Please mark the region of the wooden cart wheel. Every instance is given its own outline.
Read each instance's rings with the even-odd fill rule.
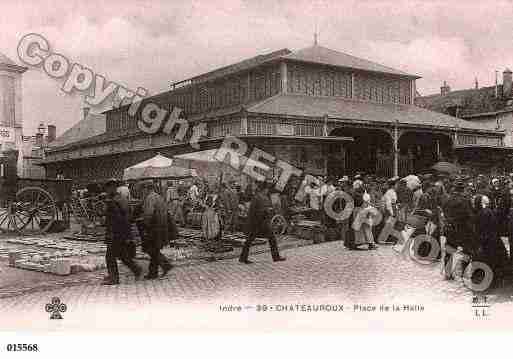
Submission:
[[[0,231],[6,233],[19,232],[22,227],[24,226],[25,222],[24,217],[16,213],[16,202],[8,202],[3,205],[0,209]]]
[[[39,187],[25,187],[16,193],[15,212],[15,216],[19,221],[17,224],[17,230],[26,233],[31,233],[36,234],[45,232],[49,229],[56,219],[57,209],[53,198],[47,191]]]
[[[288,224],[286,220],[283,215],[277,214],[278,215],[274,215],[271,219],[271,227],[273,234],[277,235],[281,235],[285,234],[286,230],[287,230]]]

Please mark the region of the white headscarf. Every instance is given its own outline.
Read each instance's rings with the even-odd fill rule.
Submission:
[[[482,208],[488,208],[490,204],[490,199],[485,195],[483,195],[481,199],[481,204]]]
[[[357,189],[361,187],[362,187],[363,183],[363,181],[359,180],[355,180],[353,183],[353,189]]]

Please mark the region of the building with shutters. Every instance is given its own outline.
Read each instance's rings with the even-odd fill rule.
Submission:
[[[476,78],[474,88],[458,90],[452,90],[446,81],[441,87],[439,93],[416,98],[416,105],[420,107],[466,120],[487,129],[499,131],[504,133],[503,142],[504,146],[502,151],[498,151],[494,146],[482,138],[460,136],[458,149],[461,160],[473,162],[474,166],[487,167],[490,162],[500,163],[506,157],[508,163],[513,163],[509,155],[513,148],[513,72],[507,68],[503,72],[503,80],[501,85],[497,80],[495,86],[480,87]]]
[[[183,110],[183,115],[191,125],[205,123],[208,135],[200,141],[201,151],[219,147],[226,135],[232,135],[244,140],[250,149],[256,147],[311,174],[340,176],[361,171],[385,176],[404,175],[424,168],[441,159],[457,161],[460,147],[470,142],[483,143],[500,151],[503,147],[504,132],[444,113],[435,112],[415,105],[417,75],[411,74],[315,44],[297,51],[285,49],[261,55],[172,84],[170,90],[145,99],[141,108],[150,101],[171,112],[177,107]],[[55,141],[56,145],[48,149],[44,163],[49,177],[59,173],[83,183],[90,181],[122,176],[123,169],[160,153],[169,157],[195,151],[186,141],[178,141],[172,136],[161,132],[151,135],[141,131],[136,124],[141,118],[141,109],[133,117],[128,114],[128,105],[105,112],[105,132],[88,137],[66,141]],[[276,168],[271,175],[278,175]]]

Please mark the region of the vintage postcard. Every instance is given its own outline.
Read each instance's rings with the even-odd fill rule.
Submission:
[[[510,331],[513,325],[513,3],[509,1],[255,1],[233,0],[193,1],[3,0],[0,9],[0,332],[102,331],[213,332],[394,331]],[[38,352],[38,343],[2,343],[1,352]]]

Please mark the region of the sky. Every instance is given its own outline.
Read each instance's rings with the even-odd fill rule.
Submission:
[[[167,0],[138,1],[134,0],[36,0],[1,0],[0,5],[0,51],[18,63],[17,46],[23,36],[31,32],[44,35],[53,50],[107,78],[129,88],[145,87],[153,94],[169,89],[171,83],[260,54],[286,48],[293,50],[311,46],[317,28],[320,45],[421,76],[416,89],[423,95],[439,92],[441,84],[446,80],[453,90],[473,87],[476,77],[481,87],[495,84],[495,70],[499,71],[499,83],[502,83],[502,72],[506,67],[513,68],[513,3],[509,1],[367,1],[346,1],[260,0],[256,1],[228,0],[193,1]],[[23,77],[23,116],[25,135],[33,135],[39,123],[56,124],[58,135],[79,121],[83,104],[82,93],[67,94],[60,90],[64,80],[50,78],[40,67],[30,67]]]

